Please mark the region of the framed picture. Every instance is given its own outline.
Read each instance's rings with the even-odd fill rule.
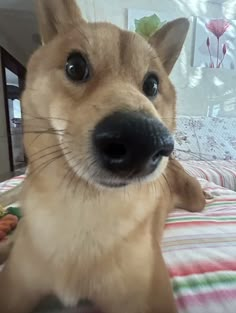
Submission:
[[[194,50],[193,67],[202,67],[216,69],[224,68],[225,69],[236,69],[236,20],[217,19],[213,19],[198,17],[196,20],[196,30],[195,37]]]

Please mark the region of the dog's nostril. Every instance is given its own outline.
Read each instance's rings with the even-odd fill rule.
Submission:
[[[159,160],[159,159],[161,156],[160,152],[156,152],[152,157],[152,162],[154,163]]]
[[[127,149],[125,145],[121,143],[107,143],[103,148],[103,152],[105,156],[113,160],[122,160],[126,157],[127,153]]]
[[[163,148],[159,153],[162,157],[163,156],[169,157],[173,151],[174,149],[174,145],[172,142],[168,144],[164,147]]]

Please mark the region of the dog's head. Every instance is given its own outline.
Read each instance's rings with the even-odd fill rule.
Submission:
[[[168,77],[180,53],[189,25],[187,19],[179,19],[167,24],[147,41],[137,34],[126,31],[107,23],[88,23],[81,17],[81,13],[74,0],[39,0],[39,14],[43,46],[33,55],[29,64],[26,88],[23,99],[25,118],[25,145],[29,160],[32,161],[33,155],[41,153],[41,160],[52,151],[54,146],[55,154],[51,156],[56,159],[56,152],[65,160],[66,166],[72,170],[76,176],[98,186],[116,187],[123,186],[138,180],[156,179],[165,168],[174,145],[172,135],[175,125],[175,91]]]

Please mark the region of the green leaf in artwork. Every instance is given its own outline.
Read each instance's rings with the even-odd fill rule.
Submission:
[[[159,29],[167,22],[162,22],[160,18],[155,14],[154,14],[150,16],[144,16],[143,18],[139,19],[135,19],[135,32],[138,33],[146,39],[148,39]]]

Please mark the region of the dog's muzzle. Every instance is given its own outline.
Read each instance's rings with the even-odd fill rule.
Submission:
[[[140,112],[116,112],[100,121],[93,132],[93,143],[96,159],[101,167],[109,172],[113,175],[120,178],[125,179],[139,178],[147,176],[156,170],[162,158],[170,156],[174,148],[174,141],[168,129],[157,119],[146,115]]]

